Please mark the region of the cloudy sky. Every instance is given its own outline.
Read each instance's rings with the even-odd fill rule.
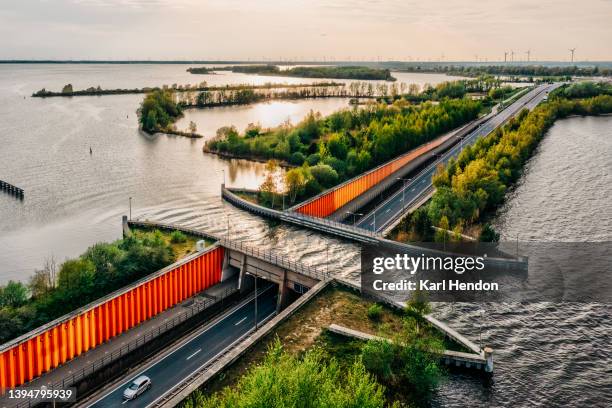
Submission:
[[[532,60],[568,60],[570,48],[576,48],[576,60],[612,60],[612,0],[275,0],[0,0],[0,59],[262,59],[350,59],[446,60],[502,60],[504,51],[515,50],[515,60],[526,59],[526,50],[531,50]]]

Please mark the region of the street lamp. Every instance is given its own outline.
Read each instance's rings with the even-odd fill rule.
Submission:
[[[356,216],[361,216],[365,215],[363,213],[359,213],[347,211],[346,213],[350,215],[353,215],[353,226],[357,225],[356,224]]]
[[[412,178],[405,178],[397,177],[397,180],[401,180],[403,182],[402,195],[402,212],[406,211],[405,210],[405,196],[406,182],[408,182],[412,181]]]
[[[131,221],[132,217],[132,198],[130,195],[129,200],[129,218]]]

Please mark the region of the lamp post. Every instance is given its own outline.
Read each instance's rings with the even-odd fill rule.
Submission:
[[[397,177],[397,179],[402,181],[403,182],[402,195],[402,212],[406,211],[405,210],[405,196],[406,182],[409,182],[413,179],[411,178],[405,178]]]
[[[356,224],[356,216],[361,216],[365,215],[363,213],[359,213],[347,211],[346,213],[350,215],[353,215],[353,226],[357,225]]]
[[[129,200],[129,218],[131,221],[132,217],[132,198],[130,195]]]

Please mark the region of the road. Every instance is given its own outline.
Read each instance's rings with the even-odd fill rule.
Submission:
[[[548,93],[562,84],[553,84],[551,85],[541,85],[525,94],[505,109],[493,116],[470,134],[466,136],[456,145],[441,156],[437,160],[407,182],[394,194],[357,222],[355,226],[371,231],[381,232],[404,212],[404,209],[414,203],[432,188],[432,178],[439,163],[447,163],[451,157],[457,157],[459,153],[465,146],[473,144],[480,138],[489,134],[511,117],[517,114],[524,108],[532,109],[540,103]]]
[[[165,394],[194,372],[211,361],[219,354],[243,337],[255,326],[254,298],[232,310],[213,324],[205,328],[198,334],[166,356],[150,363],[137,373],[131,374],[126,379],[104,394],[89,406],[98,408],[107,407],[118,407],[123,405],[127,408],[144,407],[150,406]],[[258,321],[262,321],[275,313],[276,305],[276,286],[273,285],[262,290],[258,298]],[[134,379],[141,375],[146,375],[151,379],[152,387],[134,400],[125,402],[122,398],[123,392]]]

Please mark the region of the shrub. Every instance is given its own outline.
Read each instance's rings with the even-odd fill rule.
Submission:
[[[175,230],[170,235],[170,242],[175,244],[187,242],[187,237],[181,231]]]
[[[381,317],[382,313],[382,306],[378,304],[375,303],[370,306],[367,311],[367,315],[369,319],[378,321]]]

